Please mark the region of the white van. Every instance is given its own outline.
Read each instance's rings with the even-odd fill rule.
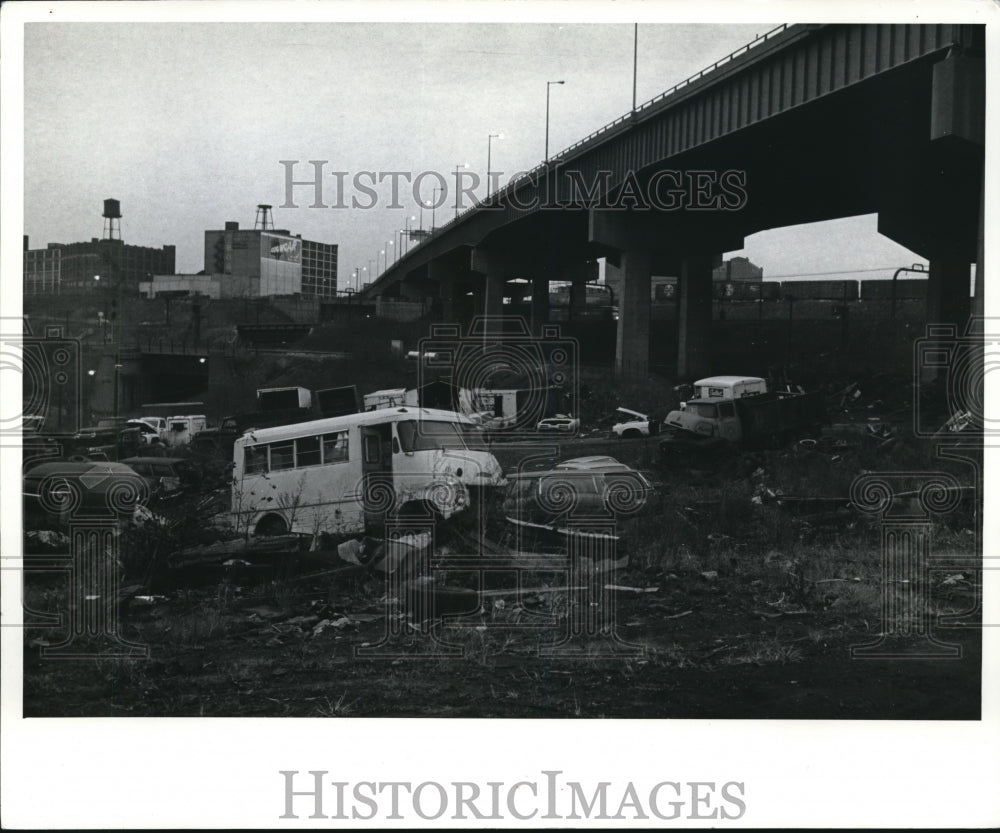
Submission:
[[[438,517],[448,518],[478,501],[481,490],[505,485],[502,469],[492,454],[480,446],[479,430],[468,417],[449,411],[411,407],[397,407],[250,431],[234,442],[234,474],[231,511],[235,529],[257,535],[290,533],[356,535],[381,524],[387,516],[413,509],[430,510]]]
[[[185,416],[171,416],[166,418],[166,429],[163,435],[163,442],[169,447],[175,447],[189,444],[195,435],[206,428],[206,415],[187,415]]]

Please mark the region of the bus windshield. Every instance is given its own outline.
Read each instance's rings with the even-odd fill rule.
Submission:
[[[403,420],[396,423],[400,444],[404,452],[408,452],[452,448],[463,449],[467,448],[462,427],[459,423],[441,421],[413,420]]]

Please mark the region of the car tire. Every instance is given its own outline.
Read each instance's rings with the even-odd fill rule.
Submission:
[[[621,436],[626,439],[632,439],[641,437],[642,433],[637,429],[628,429],[623,432]]]

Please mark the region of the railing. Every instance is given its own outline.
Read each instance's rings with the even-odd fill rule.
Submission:
[[[582,146],[587,144],[618,126],[634,121],[636,115],[674,94],[719,68],[767,41],[788,28],[788,24],[781,24],[678,83],[649,100],[637,106],[635,110],[626,113],[552,156],[547,162],[542,163],[510,180],[501,192],[508,196],[525,180],[536,176],[548,169],[552,162],[561,159]],[[463,210],[443,225],[433,230],[412,249],[397,260],[392,267],[387,267],[376,280],[380,279],[387,271],[419,249],[438,234],[454,225],[468,213],[479,207],[478,203]]]

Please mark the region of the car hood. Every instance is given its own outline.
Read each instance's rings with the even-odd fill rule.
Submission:
[[[625,408],[621,407],[617,407],[616,412],[625,416],[632,417],[633,419],[646,420],[648,419],[648,415]]]

